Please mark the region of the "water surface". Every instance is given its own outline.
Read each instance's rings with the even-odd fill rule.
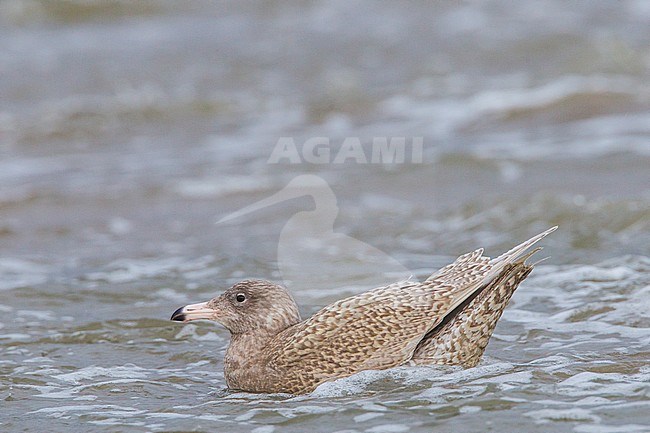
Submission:
[[[221,431],[266,433],[291,431],[388,432],[415,431],[646,432],[650,422],[650,9],[643,0],[612,2],[418,2],[390,5],[372,2],[275,2],[65,1],[12,0],[0,3],[0,392],[3,431]],[[306,195],[217,226],[216,220],[283,189],[293,178],[306,174],[318,175],[332,188],[338,213],[331,229],[387,252],[420,279],[462,253],[482,246],[492,256],[554,224],[561,229],[544,241],[546,260],[520,287],[501,320],[479,367],[467,370],[438,367],[369,372],[324,385],[308,396],[257,395],[227,391],[221,369],[228,333],[213,323],[176,324],[167,320],[177,306],[208,299],[243,277],[283,278],[278,253],[283,227],[298,212],[323,210],[322,202]],[[358,137],[367,149],[373,137],[423,137],[422,164],[268,164],[279,137],[293,137],[299,146],[311,137],[330,137],[334,154],[346,137]],[[344,269],[325,238],[314,244],[323,259],[293,266],[304,271],[294,293],[305,315],[342,297],[370,288],[368,280],[380,277],[364,252],[349,254]]]

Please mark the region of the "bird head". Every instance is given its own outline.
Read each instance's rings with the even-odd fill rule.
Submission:
[[[187,305],[176,310],[172,315],[171,321],[187,322],[201,319],[214,321],[219,323],[229,330],[231,334],[244,334],[261,330],[273,334],[278,333],[301,320],[296,303],[287,290],[280,286],[265,280],[245,280],[234,285],[218,296],[206,302]]]

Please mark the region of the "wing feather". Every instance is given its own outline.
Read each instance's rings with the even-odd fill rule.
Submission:
[[[319,383],[367,369],[383,369],[393,367],[409,361],[421,340],[452,311],[476,291],[490,282],[509,264],[517,260],[534,244],[553,231],[554,227],[532,238],[493,260],[482,255],[482,249],[460,256],[454,263],[444,267],[422,283],[408,280],[342,299],[322,309],[308,319],[289,328],[277,335],[265,348],[268,355],[268,365],[273,371],[282,372],[287,383],[294,383],[297,390],[302,391],[313,388]],[[293,368],[299,364],[301,369]]]
[[[421,339],[443,319],[446,313],[461,303],[472,292],[436,282],[420,282],[406,281],[373,290],[338,301],[324,308],[305,321],[286,330],[271,342],[268,351],[271,355],[268,366],[279,371],[287,371],[298,362],[309,367],[294,373],[301,376],[320,375],[320,381],[369,369],[385,369],[405,363],[410,359]]]

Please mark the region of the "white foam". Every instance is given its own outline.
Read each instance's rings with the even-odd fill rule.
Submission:
[[[168,276],[178,273],[183,273],[199,271],[204,271],[210,264],[214,257],[210,255],[189,260],[182,257],[172,257],[157,259],[120,259],[113,262],[108,265],[109,271],[92,272],[85,275],[85,278],[92,281],[105,281],[116,284],[136,281],[145,278]]]
[[[459,412],[463,414],[466,414],[479,412],[483,409],[479,406],[466,405],[459,408]]]
[[[35,286],[46,282],[51,269],[47,266],[21,259],[4,257],[0,259],[0,290],[9,290],[22,287]]]
[[[27,413],[28,414],[35,414],[42,413],[54,416],[59,416],[71,413],[86,412],[100,412],[104,415],[111,415],[121,417],[139,415],[145,413],[145,411],[131,407],[114,405],[66,405],[60,406],[38,409]]]
[[[365,432],[372,433],[399,433],[409,431],[410,429],[408,425],[400,424],[384,424],[386,425],[381,425],[369,428]]]
[[[51,311],[35,310],[18,310],[16,313],[17,316],[22,317],[34,318],[40,321],[46,321],[57,320],[57,316],[56,316],[55,312]]]
[[[574,431],[580,433],[647,433],[648,429],[648,424],[628,424],[616,425],[600,424],[596,425],[590,424],[585,424],[583,425],[578,425],[574,427]]]
[[[314,397],[327,398],[358,394],[362,393],[366,389],[368,384],[378,380],[385,376],[384,372],[373,370],[364,371],[348,377],[332,381],[326,382],[318,386],[311,394]]]
[[[125,218],[115,217],[110,219],[108,226],[111,233],[115,234],[120,236],[128,234],[133,230],[133,223]]]
[[[209,332],[201,333],[197,332],[199,328],[197,325],[189,323],[183,326],[177,334],[175,335],[174,339],[183,339],[189,337],[194,340],[201,341],[215,341],[222,342],[227,339],[215,332]]]
[[[31,340],[32,336],[28,334],[20,333],[2,333],[4,334],[0,334],[0,340],[5,339],[5,340],[16,341],[24,341]]]
[[[600,422],[601,418],[595,415],[590,411],[586,409],[574,408],[568,409],[544,409],[526,412],[524,415],[534,419],[537,423],[544,423],[552,421],[569,421],[592,422]]]
[[[183,179],[175,181],[171,188],[176,193],[185,197],[192,198],[210,198],[219,197],[231,194],[264,191],[268,189],[271,185],[269,179],[260,177],[250,176],[241,176],[232,175],[198,179]]]
[[[374,412],[368,412],[363,414],[355,416],[353,419],[356,423],[360,423],[365,422],[369,420],[384,416],[386,414]]]
[[[106,367],[93,366],[85,367],[73,372],[55,375],[53,378],[66,383],[74,384],[78,384],[82,381],[99,377],[121,378],[136,379],[142,379],[148,376],[148,370],[141,367],[136,366],[132,364],[122,366]]]
[[[275,426],[270,425],[268,426],[262,426],[254,428],[251,431],[251,433],[273,433],[275,430]]]

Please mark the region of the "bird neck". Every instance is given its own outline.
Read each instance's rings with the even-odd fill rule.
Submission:
[[[257,329],[251,332],[231,334],[231,341],[225,356],[225,363],[237,368],[244,366],[245,364],[254,360],[255,355],[259,354],[266,345],[277,333],[267,332],[261,329]]]
[[[238,389],[255,389],[255,384],[251,382],[257,377],[266,377],[266,372],[263,360],[264,348],[275,335],[258,330],[254,330],[258,332],[231,334],[231,341],[224,358],[224,375],[229,388]]]

